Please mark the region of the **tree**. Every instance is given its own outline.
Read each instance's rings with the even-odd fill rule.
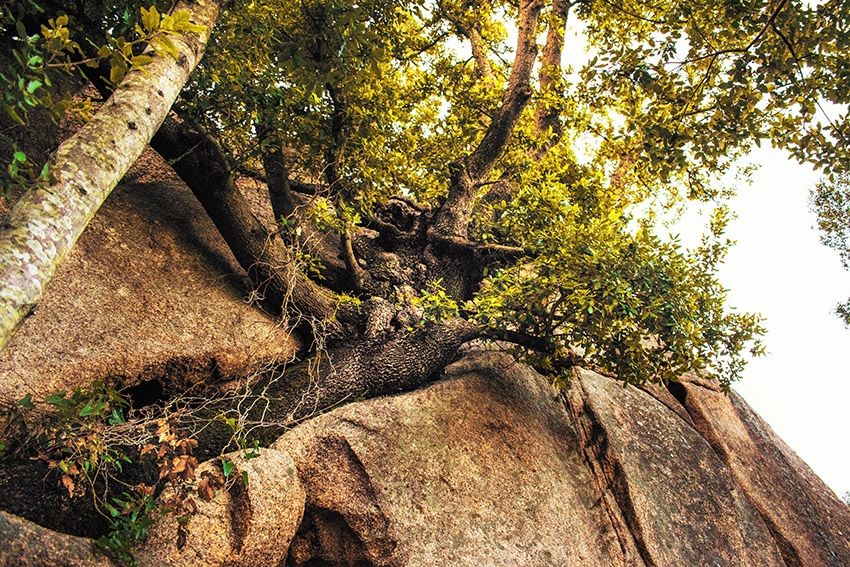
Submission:
[[[824,121],[818,108],[848,103],[847,5],[834,0],[812,7],[797,0],[703,3],[588,0],[460,1],[327,0],[231,2],[217,24],[204,57],[151,144],[191,188],[254,283],[258,304],[279,314],[303,337],[309,370],[279,383],[277,412],[292,412],[308,387],[317,407],[412,388],[439,374],[463,344],[476,340],[494,341],[555,378],[567,379],[569,368],[579,360],[630,383],[671,380],[694,370],[729,384],[740,375],[747,351],[759,353],[760,318],[729,309],[715,271],[730,243],[722,235],[730,215],[722,205],[715,209],[703,243],[691,251],[658,234],[662,217],[694,200],[715,203],[734,190],[717,182],[753,146],[766,139],[821,168],[827,177],[841,175],[846,164],[845,115]],[[135,2],[90,0],[20,17],[24,26],[64,13],[82,38],[94,38],[136,17]],[[235,183],[241,175],[264,181],[277,223],[268,227],[258,220]],[[576,19],[590,59],[578,69],[562,69],[563,51],[580,49],[566,32],[569,19]],[[14,47],[28,34],[7,27],[4,42]],[[105,89],[94,68],[86,76]]]

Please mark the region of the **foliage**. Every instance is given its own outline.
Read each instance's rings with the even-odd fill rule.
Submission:
[[[51,411],[41,422],[41,428],[37,440],[39,453],[47,462],[50,468],[61,471],[61,482],[71,496],[82,495],[95,489],[95,484],[99,475],[120,472],[130,459],[120,448],[105,442],[103,434],[105,426],[123,424],[129,401],[118,392],[102,383],[95,383],[89,388],[77,388],[70,394],[62,392],[46,397],[44,401]]]
[[[392,298],[421,307],[428,325],[449,317],[467,316],[498,337],[511,330],[543,340],[551,357],[572,350],[628,382],[671,379],[683,371],[701,371],[728,383],[740,376],[746,355],[759,353],[760,318],[728,308],[715,271],[730,243],[722,237],[725,214],[720,207],[702,245],[690,251],[662,233],[660,217],[683,209],[693,199],[719,203],[736,189],[718,183],[753,146],[768,141],[820,169],[825,181],[814,200],[827,239],[846,250],[846,209],[841,190],[850,156],[845,138],[848,97],[848,5],[843,1],[753,0],[706,5],[695,0],[654,2],[583,0],[568,4],[577,35],[568,35],[567,51],[580,49],[571,38],[580,37],[587,60],[561,72],[552,89],[543,89],[538,75],[530,84],[531,107],[557,111],[558,134],[540,130],[533,111],[523,111],[482,186],[471,237],[481,242],[521,247],[532,253],[518,263],[489,265],[485,282],[473,297],[453,297],[432,280],[417,297]],[[437,209],[444,198],[450,171],[476,148],[494,119],[512,67],[512,41],[516,3],[493,0],[471,7],[463,2],[307,0],[297,3],[274,0],[236,0],[221,17],[202,62],[183,95],[179,110],[210,133],[235,165],[255,168],[265,154],[281,152],[291,177],[319,187],[305,217],[325,230],[345,235],[369,220],[391,195],[403,194]],[[75,52],[84,43],[60,30],[76,21],[90,39],[95,29],[137,34],[167,53],[166,21],[157,11],[129,2],[108,3],[97,18],[84,8],[65,20],[51,14],[60,53]],[[120,68],[139,55],[116,37],[107,58]],[[42,39],[27,48],[28,34],[16,48],[25,64],[42,65],[29,49],[46,61]],[[556,23],[550,4],[544,2],[538,40]],[[316,278],[322,266],[306,255],[298,266]],[[33,69],[23,71],[25,89],[12,92],[26,100],[28,80],[41,80]],[[469,56],[471,37],[476,37],[484,60]],[[17,155],[10,172],[30,166]],[[18,16],[8,11],[4,26],[12,26]]]
[[[582,221],[540,223],[540,227],[523,224],[524,241],[540,251],[537,259],[499,270],[490,276],[483,289],[473,301],[472,310],[483,326],[517,331],[529,336],[545,337],[554,359],[573,348],[587,361],[629,383],[641,383],[649,376],[656,380],[674,380],[684,372],[698,371],[718,377],[725,386],[739,377],[745,363],[742,355],[754,335],[763,333],[758,316],[729,312],[725,307],[725,291],[713,276],[717,264],[721,261],[727,245],[719,241],[726,221],[722,211],[716,213],[715,234],[705,238],[700,248],[688,253],[676,241],[661,240],[644,221],[631,231],[629,217],[611,212],[605,217]],[[551,206],[552,212],[568,218],[580,215],[575,205]],[[525,218],[520,210],[516,216],[502,221],[516,224]],[[762,352],[758,341],[748,347],[753,356]]]
[[[818,224],[821,234],[821,241],[826,245],[838,251],[845,269],[850,268],[850,174],[844,172],[830,180],[822,180],[811,193],[811,208],[817,214]],[[845,323],[850,326],[850,301],[837,306],[836,311]]]
[[[175,419],[149,413],[134,415],[125,394],[99,381],[89,387],[50,395],[38,403],[28,394],[12,408],[5,408],[5,421],[16,423],[17,431],[3,430],[3,441],[15,449],[15,453],[42,460],[57,474],[59,483],[72,499],[89,495],[98,512],[109,520],[109,532],[97,541],[98,547],[128,566],[135,564],[132,548],[146,539],[155,512],[172,514],[178,521],[182,534],[189,517],[197,511],[193,496],[209,501],[225,483],[215,476],[208,478],[204,476],[198,486],[192,486],[199,461],[192,453],[198,441],[185,435]],[[144,460],[152,461],[157,477],[153,483],[128,484],[121,475],[127,467],[137,465]],[[243,440],[246,457],[258,455],[258,444]],[[156,504],[154,495],[170,487],[169,495]]]
[[[420,322],[420,326],[424,326],[433,325],[452,318],[458,316],[459,312],[459,307],[457,301],[448,294],[443,286],[441,280],[437,280],[429,283],[428,287],[422,290],[418,296],[411,299],[411,304],[414,308],[418,308],[422,313]]]
[[[45,18],[35,33],[28,26],[35,17],[44,15],[45,9],[33,0],[15,0],[3,3],[0,13],[0,32],[12,37],[7,59],[0,68],[0,94],[5,115],[17,126],[27,126],[32,113],[41,108],[53,121],[62,118],[72,105],[70,97],[61,93],[54,83],[73,72],[84,68],[96,69],[104,63],[108,68],[108,81],[113,85],[118,85],[130,68],[140,68],[150,63],[154,54],[160,51],[176,57],[176,48],[171,38],[177,34],[202,32],[205,28],[191,22],[187,10],[161,15],[155,5],[139,8],[139,19],[137,23],[125,6],[121,18],[123,34],[106,33],[104,43],[99,43],[90,35],[75,39],[69,16],[64,13]],[[0,194],[7,196],[15,188],[25,188],[38,179],[34,174],[37,170],[42,180],[48,176],[47,164],[38,169],[17,145],[13,136],[3,131],[0,135],[0,141],[10,154],[6,168],[0,175]],[[89,108],[86,100],[76,106],[75,110],[85,116]]]
[[[113,497],[109,509],[112,519],[109,533],[97,540],[97,547],[106,553],[111,555],[124,565],[132,566],[136,564],[133,547],[147,539],[149,529],[152,524],[152,514],[156,506],[155,501],[150,494],[143,494],[123,492],[120,497]]]

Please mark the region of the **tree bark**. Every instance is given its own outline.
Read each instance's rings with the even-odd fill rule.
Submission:
[[[469,40],[473,56],[475,60],[480,73],[485,82],[491,85],[495,82],[495,75],[487,55],[483,39],[479,31],[474,27],[468,27],[458,22],[456,26],[459,32]]]
[[[540,93],[543,99],[537,107],[535,113],[535,130],[537,135],[546,138],[543,144],[536,152],[536,158],[541,158],[558,142],[562,134],[559,109],[552,106],[546,98],[553,95],[561,82],[561,61],[563,54],[565,34],[569,10],[572,5],[566,0],[554,0],[549,20],[549,26],[545,43],[542,54],[542,65],[539,73]]]
[[[520,3],[517,46],[515,60],[501,103],[481,141],[472,153],[460,164],[454,164],[452,168],[450,189],[446,200],[439,212],[432,233],[436,237],[458,236],[465,238],[475,202],[479,182],[489,173],[504,149],[522,112],[531,96],[530,78],[537,55],[536,33],[542,2],[538,0],[525,0]]]
[[[91,121],[60,145],[50,163],[51,180],[28,192],[17,202],[0,231],[0,350],[6,345],[15,329],[38,302],[46,286],[103,202],[145,148],[160,126],[190,74],[202,57],[205,46],[224,0],[182,0],[174,8],[188,10],[194,23],[207,26],[202,34],[172,38],[179,54],[176,58],[163,54],[156,54],[153,61],[142,70],[131,70]]]
[[[170,163],[175,171],[193,192],[211,218],[241,266],[257,287],[258,297],[272,312],[280,313],[287,306],[286,315],[296,318],[300,316],[317,319],[329,319],[336,309],[336,302],[332,293],[309,279],[294,265],[281,240],[272,235],[253,213],[248,203],[235,187],[232,172],[226,158],[212,138],[189,123],[170,117],[151,140],[151,146]]]

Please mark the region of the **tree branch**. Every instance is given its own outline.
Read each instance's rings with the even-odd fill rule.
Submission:
[[[456,236],[439,234],[440,233],[432,234],[431,241],[447,248],[462,252],[471,253],[475,253],[484,256],[495,256],[505,260],[515,260],[524,257],[534,257],[535,253],[533,251],[519,247],[504,245],[493,243],[483,243]]]
[[[486,83],[491,84],[495,84],[495,75],[487,55],[483,40],[478,29],[473,26],[466,26],[460,21],[454,22],[456,28],[460,34],[467,38],[470,43],[473,55],[480,73]]]
[[[539,75],[541,100],[536,109],[535,116],[535,132],[538,137],[546,136],[546,140],[536,153],[535,157],[540,158],[559,141],[562,134],[562,126],[560,122],[560,110],[546,99],[555,95],[561,82],[561,61],[563,56],[564,40],[569,10],[572,5],[566,0],[554,0],[545,44],[542,55],[542,64]]]
[[[447,198],[438,214],[433,228],[436,233],[465,237],[477,193],[477,184],[488,174],[503,151],[523,110],[531,96],[530,78],[537,54],[536,35],[538,20],[542,4],[541,0],[521,0],[516,53],[514,63],[502,101],[480,143],[462,163],[450,165],[451,182]]]
[[[175,171],[194,193],[220,232],[239,263],[258,288],[258,293],[264,304],[276,313],[285,305],[290,306],[289,316],[305,316],[321,319],[330,318],[335,311],[336,303],[333,293],[313,282],[297,269],[282,242],[269,234],[266,228],[253,214],[247,202],[234,185],[234,179],[226,157],[214,139],[186,120],[169,118],[151,141],[151,146],[171,163]]]
[[[289,180],[289,174],[283,156],[282,145],[273,138],[274,134],[269,122],[264,121],[257,126],[257,137],[261,150],[261,158],[266,177],[266,184],[276,224],[280,225],[283,219],[291,219],[297,204],[293,195]],[[269,117],[264,116],[265,111],[260,109],[261,119]]]

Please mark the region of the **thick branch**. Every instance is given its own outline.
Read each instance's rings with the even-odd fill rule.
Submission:
[[[434,226],[435,232],[450,235],[466,236],[466,231],[470,221],[477,191],[477,183],[487,175],[503,151],[516,124],[531,95],[530,78],[537,54],[536,31],[542,3],[538,0],[523,0],[520,4],[520,12],[516,53],[514,63],[502,101],[480,143],[462,164],[455,164],[452,168],[451,183],[447,199],[441,209]]]
[[[332,103],[331,130],[331,139],[325,153],[325,160],[324,175],[331,194],[332,195],[338,194],[341,190],[340,183],[340,172],[342,159],[343,141],[342,137],[345,118],[345,105],[341,99],[335,85],[327,84],[326,88]]]
[[[255,391],[263,391],[263,399],[244,399],[241,405],[253,413],[277,417],[280,423],[290,425],[340,404],[354,400],[392,394],[413,389],[438,376],[446,365],[452,362],[461,346],[479,336],[480,332],[476,326],[461,318],[456,318],[422,329],[394,332],[388,336],[364,337],[318,354],[311,360],[292,369],[282,376],[271,376],[271,383],[256,386]],[[232,440],[232,431],[222,424],[214,423],[200,435],[199,457],[206,458],[218,455]],[[262,431],[253,431],[266,442],[271,442],[282,433],[283,425],[269,425]],[[248,414],[245,420],[254,421],[259,416]]]
[[[562,128],[559,118],[559,109],[551,103],[552,97],[556,96],[561,77],[561,62],[563,54],[565,33],[568,15],[571,4],[565,0],[554,0],[545,44],[542,55],[542,64],[539,75],[541,101],[535,111],[535,131],[538,136],[546,136],[546,140],[537,153],[538,158],[543,156],[559,140],[562,133]]]
[[[18,201],[0,231],[0,348],[4,347],[16,327],[38,301],[44,288],[106,198],[142,152],[167,115],[182,87],[201,58],[211,30],[216,21],[223,1],[208,0],[204,2],[180,1],[174,8],[188,10],[194,22],[207,27],[201,35],[172,37],[178,57],[158,53],[143,70],[131,70],[90,122],[59,146],[50,164],[51,181],[31,190]]]
[[[458,31],[469,40],[474,58],[480,73],[485,82],[492,84],[495,82],[495,75],[487,55],[483,39],[477,29],[473,26],[467,26],[457,21],[455,24]]]
[[[333,313],[336,303],[332,294],[306,277],[294,265],[281,241],[271,236],[264,225],[254,216],[247,202],[234,185],[233,176],[225,156],[212,138],[185,121],[169,118],[151,142],[151,146],[170,162],[177,173],[194,193],[224,238],[239,263],[258,287],[259,294],[269,308],[278,311],[286,304],[292,309],[287,315],[305,315],[321,319],[329,318]]]
[[[509,342],[545,357],[543,360],[536,360],[532,357],[524,361],[543,373],[548,375],[554,371],[561,371],[568,370],[581,362],[581,358],[572,350],[559,350],[551,340],[516,331],[500,329],[492,329],[485,332],[481,336],[492,340]]]
[[[295,211],[296,204],[288,177],[288,171],[286,167],[281,149],[277,147],[274,151],[264,152],[262,156],[262,162],[267,178],[267,187],[273,212],[276,222],[280,223],[282,219],[290,219]]]
[[[275,135],[267,123],[260,123],[257,128],[257,136],[261,149],[261,157],[266,179],[265,180],[275,220],[278,224],[283,219],[289,219],[295,211],[296,203],[289,180],[289,173],[283,158],[282,148],[279,143],[275,143],[274,139],[269,137]],[[263,110],[261,108],[261,116],[265,118]]]

